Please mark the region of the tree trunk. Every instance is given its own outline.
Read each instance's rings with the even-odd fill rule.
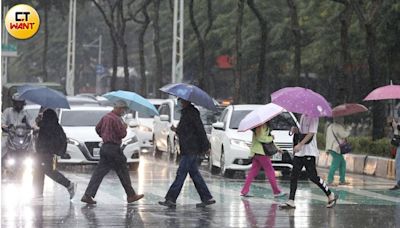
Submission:
[[[117,43],[113,35],[111,33],[112,45],[112,64],[113,68],[112,75],[110,83],[110,87],[111,91],[115,91],[117,89],[116,86],[117,77],[118,63],[118,52],[119,54],[118,48],[119,48]]]
[[[365,24],[366,34],[366,43],[367,47],[368,61],[370,81],[370,88],[374,88],[383,84],[381,78],[382,78],[379,74],[378,62],[376,58],[377,53],[376,52],[377,48],[376,39],[376,26],[372,24]],[[382,101],[374,101],[372,109],[373,117],[373,131],[372,133],[373,137],[373,141],[384,137],[385,120],[384,105]]]
[[[150,22],[149,20],[146,20],[139,32],[138,42],[139,44],[139,58],[140,64],[141,84],[141,95],[143,96],[147,96],[147,84],[146,71],[145,52],[145,42],[144,40],[147,29]],[[143,10],[143,14],[147,14],[147,10],[145,7]]]
[[[123,57],[124,77],[124,88],[126,91],[130,91],[131,87],[130,86],[130,79],[129,70],[128,55],[127,46],[124,40],[119,41],[121,42],[120,46],[121,46]],[[135,87],[131,88],[134,89],[134,88]]]
[[[301,44],[302,46],[301,37],[301,31],[298,20],[297,9],[294,0],[287,0],[287,2],[291,19],[291,29],[293,34],[294,54],[294,63],[293,74],[295,78],[295,83],[300,86],[301,63]]]
[[[338,89],[336,97],[336,105],[345,103],[349,101],[350,99],[349,91],[351,91],[351,85],[352,67],[350,58],[349,39],[349,35],[348,31],[351,24],[351,19],[353,14],[353,10],[350,4],[344,2],[345,8],[340,14],[339,19],[341,24],[340,31],[340,54],[339,71],[338,69],[339,74],[337,78],[337,83]]]
[[[160,37],[159,18],[160,4],[160,0],[155,0],[153,1],[154,5],[154,14],[153,23],[154,35],[153,42],[154,50],[156,58],[156,73],[155,71],[156,78],[155,82],[156,86],[156,95],[157,97],[161,97],[161,91],[158,89],[161,88],[163,84],[163,72],[162,57],[160,47]]]
[[[241,37],[242,31],[244,8],[245,0],[238,0],[237,5],[237,20],[235,32],[235,36],[236,40],[235,45],[236,60],[236,64],[234,74],[235,72],[235,76],[234,87],[235,85],[234,101],[236,104],[241,103],[242,99],[241,90],[241,85],[243,85],[242,74],[242,49],[241,51],[242,45],[242,35]]]
[[[51,3],[45,2],[44,3],[44,46],[43,50],[42,69],[42,74],[43,80],[44,82],[48,81],[47,62],[48,43],[49,36],[48,25],[48,18],[49,4]]]
[[[194,0],[190,0],[189,3],[189,16],[191,25],[196,37],[198,45],[199,56],[198,77],[197,76],[198,81],[198,85],[199,87],[205,89],[203,90],[207,90],[206,86],[205,75],[205,46],[204,41],[201,35],[198,27],[195,20],[194,9]]]
[[[254,103],[264,103],[267,99],[266,95],[269,94],[269,90],[267,87],[267,77],[265,69],[266,56],[267,50],[267,37],[268,33],[267,28],[267,22],[260,12],[256,7],[254,3],[254,0],[247,0],[247,2],[250,8],[257,18],[258,20],[261,32],[259,52],[259,61],[258,68],[256,76],[256,90],[254,91],[256,94]]]

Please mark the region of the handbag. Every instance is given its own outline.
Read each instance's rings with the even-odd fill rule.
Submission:
[[[391,140],[391,144],[396,147],[399,147],[400,145],[400,135],[394,135],[392,139]]]
[[[265,155],[270,156],[272,156],[278,152],[278,147],[277,149],[276,145],[272,142],[268,143],[261,143],[264,151]]]
[[[339,145],[341,155],[342,154],[346,154],[351,152],[352,151],[352,147],[350,143],[349,144],[345,138],[344,142],[340,143],[338,139],[332,129],[332,132],[335,138]]]

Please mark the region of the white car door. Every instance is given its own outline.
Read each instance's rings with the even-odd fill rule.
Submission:
[[[220,167],[221,150],[223,142],[226,126],[226,121],[228,116],[229,110],[230,109],[226,108],[221,115],[221,116],[217,123],[223,123],[224,128],[217,128],[213,127],[210,142],[211,140],[211,147],[212,151],[211,154],[212,158],[211,159],[214,165]]]
[[[167,141],[170,130],[170,126],[171,126],[170,122],[172,121],[171,118],[171,112],[170,105],[169,103],[165,103],[163,106],[162,115],[164,115],[168,116],[168,121],[161,121],[160,126],[160,128],[159,149],[163,151],[167,151]]]

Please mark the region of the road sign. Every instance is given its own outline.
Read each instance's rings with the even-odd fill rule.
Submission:
[[[16,45],[8,44],[2,44],[1,49],[1,56],[4,57],[16,57],[18,55],[17,51],[17,47]]]

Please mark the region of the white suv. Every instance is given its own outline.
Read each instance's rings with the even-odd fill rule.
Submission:
[[[72,106],[71,109],[61,109],[59,115],[59,121],[65,132],[68,139],[67,152],[70,156],[58,159],[58,163],[71,164],[84,164],[97,163],[100,158],[99,150],[103,140],[96,134],[95,127],[102,117],[111,111],[113,107],[95,106]],[[139,145],[138,140],[134,132],[129,127],[127,130],[127,136],[122,141],[121,147],[131,169],[136,170],[139,164]]]
[[[243,171],[248,170],[251,166],[251,160],[249,157],[252,138],[252,131],[240,132],[237,131],[240,121],[249,113],[263,105],[231,105],[226,108],[221,115],[219,121],[213,124],[210,140],[211,146],[211,152],[209,160],[209,166],[210,170],[214,175],[220,171],[223,176],[231,177],[235,171]],[[281,170],[283,175],[289,175],[292,167],[291,161],[293,156],[292,143],[292,136],[289,136],[289,131],[292,126],[298,126],[298,122],[292,113],[284,112],[270,121],[270,125],[273,130],[271,133],[275,138],[274,142],[278,146],[285,152],[289,152],[283,154],[277,153],[271,158],[273,166],[276,170]]]

